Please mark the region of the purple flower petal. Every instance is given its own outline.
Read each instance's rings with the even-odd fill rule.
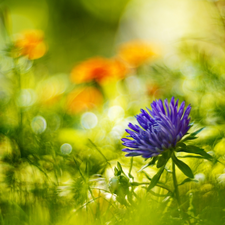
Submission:
[[[144,158],[148,158],[156,156],[160,154],[165,150],[176,146],[176,145],[187,132],[190,128],[190,120],[189,115],[191,110],[191,106],[189,104],[185,111],[185,102],[181,103],[180,108],[178,105],[179,99],[175,103],[175,99],[173,96],[169,104],[166,98],[164,102],[160,99],[152,102],[151,104],[152,110],[146,107],[147,111],[142,109],[140,114],[136,115],[136,118],[140,126],[129,123],[128,126],[131,129],[126,129],[126,132],[130,135],[126,136],[131,139],[126,138],[122,138],[123,144],[126,148],[122,151],[129,153],[125,156],[141,156]]]

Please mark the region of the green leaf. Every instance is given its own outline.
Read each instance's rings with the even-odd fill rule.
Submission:
[[[192,133],[191,132],[191,136],[195,136],[202,131],[205,127],[204,127],[202,128],[201,128],[196,131]]]
[[[158,182],[155,186],[157,186],[165,189],[172,193],[172,192],[169,187],[165,184],[159,181]],[[151,181],[152,179],[152,177],[151,179],[145,171],[142,171],[142,173],[144,173],[147,179]]]
[[[201,128],[192,133],[181,141],[183,142],[188,140],[192,140],[197,138],[196,135],[201,132],[204,128],[205,127]]]
[[[208,160],[213,160],[213,157],[202,149],[196,146],[192,145],[187,145],[186,148],[182,148],[182,149],[178,151],[182,152],[191,153],[200,155],[204,158]]]
[[[190,179],[192,178],[187,178],[184,180],[179,184],[177,185],[182,185],[189,182],[198,182],[198,180]]]
[[[192,171],[189,166],[182,161],[178,159],[175,155],[174,153],[172,156],[172,159],[177,166],[184,174],[190,178],[194,178],[194,176],[192,172]]]
[[[189,136],[187,137],[181,141],[185,141],[197,139],[198,138],[194,136],[192,137],[193,136]]]
[[[154,176],[151,180],[151,182],[147,190],[148,191],[152,189],[152,188],[156,186],[164,170],[164,167],[161,167],[159,170]]]

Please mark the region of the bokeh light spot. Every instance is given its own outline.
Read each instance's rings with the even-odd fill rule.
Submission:
[[[60,150],[62,154],[70,154],[72,151],[72,147],[70,144],[66,143],[63,143],[65,144],[61,145]]]
[[[98,122],[98,118],[97,117],[94,113],[90,112],[87,112],[83,114],[81,118],[81,123],[83,127],[87,129],[91,129],[95,127],[96,126]]]
[[[122,119],[123,118],[125,113],[124,114],[124,109],[120,106],[114,106],[110,107],[108,112],[108,116],[111,121],[119,119]]]
[[[47,127],[47,123],[45,119],[41,116],[38,116],[34,117],[31,123],[31,127],[34,133],[39,134],[43,133],[46,129]]]
[[[31,89],[22,89],[19,94],[17,98],[17,102],[16,100],[18,106],[21,107],[27,107],[33,105],[36,100],[36,93]]]

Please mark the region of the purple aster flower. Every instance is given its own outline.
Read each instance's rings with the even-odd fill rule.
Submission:
[[[146,107],[147,111],[142,109],[141,108],[141,113],[135,116],[139,124],[140,125],[135,125],[131,123],[127,126],[131,129],[126,129],[126,132],[130,135],[126,136],[131,139],[126,138],[122,138],[123,144],[126,148],[122,150],[129,153],[125,156],[141,156],[145,158],[148,158],[156,156],[160,154],[167,149],[174,148],[176,145],[187,132],[190,129],[191,125],[189,124],[190,120],[189,116],[191,108],[190,104],[185,110],[185,104],[184,100],[178,108],[178,99],[175,103],[175,100],[173,96],[169,105],[167,98],[164,103],[160,99],[152,102],[151,105],[152,111]]]

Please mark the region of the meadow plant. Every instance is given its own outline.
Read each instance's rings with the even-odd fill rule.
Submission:
[[[122,138],[123,144],[126,148],[122,150],[128,153],[126,156],[130,157],[141,156],[146,159],[151,158],[151,161],[141,169],[142,171],[145,167],[156,165],[157,168],[160,168],[156,174],[150,179],[151,181],[146,190],[149,191],[157,185],[168,190],[168,188],[161,183],[159,181],[168,162],[171,158],[172,164],[172,176],[174,188],[174,191],[169,191],[167,196],[172,196],[177,199],[178,209],[181,210],[181,215],[185,217],[189,221],[188,214],[184,214],[184,209],[180,208],[182,204],[179,194],[178,186],[175,169],[177,167],[188,177],[182,183],[193,181],[194,176],[190,167],[185,163],[177,158],[176,154],[182,152],[190,154],[194,154],[199,155],[205,159],[209,160],[213,160],[213,157],[197,146],[186,144],[186,141],[196,139],[196,135],[203,129],[200,129],[190,134],[188,132],[192,125],[189,116],[191,109],[191,105],[188,105],[185,111],[185,102],[183,101],[179,107],[179,100],[175,101],[173,96],[169,104],[166,98],[164,105],[161,99],[151,102],[151,110],[147,107],[147,111],[142,109],[140,114],[135,117],[139,125],[129,123],[128,127],[131,129],[125,129],[128,134],[127,138]],[[119,163],[116,174],[118,174],[118,167],[119,171],[123,171]],[[121,189],[125,185],[123,179],[121,183]],[[129,177],[128,175],[126,185],[129,186]],[[130,186],[139,184],[132,181]],[[131,175],[131,169],[129,172],[130,178],[134,178]],[[110,183],[113,183],[112,179]]]

